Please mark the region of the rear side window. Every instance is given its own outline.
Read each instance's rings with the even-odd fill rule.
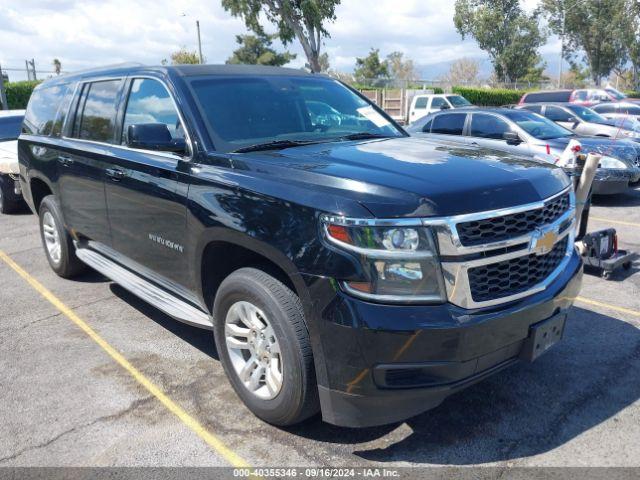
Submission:
[[[77,138],[108,143],[112,143],[114,139],[116,110],[119,93],[122,81],[118,80],[101,81],[92,83],[85,84],[79,102],[73,132],[73,136]]]
[[[583,101],[587,101],[589,95],[588,91],[584,90],[576,90],[578,91],[574,92],[573,98],[574,100]]]
[[[127,134],[129,126],[135,124],[161,123],[166,125],[169,132],[174,140],[178,138],[185,139],[184,129],[181,123],[176,109],[168,91],[159,81],[151,79],[135,79],[132,84],[126,109],[122,135],[122,144],[127,144]]]
[[[503,120],[497,117],[491,115],[477,114],[473,114],[471,124],[471,136],[476,137],[502,140],[505,133],[511,130],[508,124]]]
[[[466,118],[466,114],[447,114],[443,115],[438,115],[433,119],[431,133],[453,135],[462,135]]]
[[[426,109],[427,107],[428,98],[426,97],[420,97],[416,99],[415,106],[414,108],[417,109]]]
[[[528,103],[547,102],[568,102],[570,98],[571,92],[569,91],[551,91],[549,92],[537,92],[526,94],[525,97],[524,102]]]
[[[57,86],[43,87],[35,90],[30,99],[27,108],[23,125],[23,132],[28,134],[37,135],[51,135],[57,115],[62,102],[69,89],[67,85],[55,85]]]

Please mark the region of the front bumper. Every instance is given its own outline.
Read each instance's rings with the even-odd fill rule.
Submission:
[[[363,427],[391,423],[405,419],[437,406],[448,396],[517,362],[531,325],[568,310],[580,289],[582,274],[582,261],[575,252],[567,267],[544,291],[506,305],[474,310],[465,310],[450,304],[430,306],[373,304],[344,295],[329,279],[307,278],[313,296],[318,297],[314,330],[319,336],[315,341],[315,351],[321,349],[321,359],[316,358],[316,369],[323,370],[318,376],[323,420],[333,424],[352,427]]]

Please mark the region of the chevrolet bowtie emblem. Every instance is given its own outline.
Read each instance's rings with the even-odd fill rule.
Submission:
[[[529,250],[537,255],[542,255],[546,254],[551,251],[556,243],[558,238],[558,234],[554,231],[551,230],[546,232],[541,231],[537,231],[532,238]]]

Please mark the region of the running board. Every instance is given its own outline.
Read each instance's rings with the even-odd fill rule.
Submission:
[[[76,248],[76,254],[79,259],[94,269],[118,284],[133,294],[172,317],[184,323],[201,328],[212,329],[213,325],[212,319],[208,314],[149,282],[97,252],[86,248]]]

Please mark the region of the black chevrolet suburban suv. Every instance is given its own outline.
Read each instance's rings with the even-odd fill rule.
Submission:
[[[64,279],[78,274],[88,265],[178,320],[213,331],[218,354],[234,390],[253,413],[275,425],[291,425],[321,411],[324,421],[343,426],[368,426],[396,422],[437,406],[449,395],[520,360],[533,360],[562,337],[567,312],[580,288],[582,265],[574,247],[575,201],[570,183],[563,170],[517,157],[411,139],[393,120],[359,93],[329,77],[273,67],[199,65],[166,67],[119,66],[53,78],[38,86],[30,100],[19,141],[20,176],[26,200],[39,218],[44,249],[52,269]]]

